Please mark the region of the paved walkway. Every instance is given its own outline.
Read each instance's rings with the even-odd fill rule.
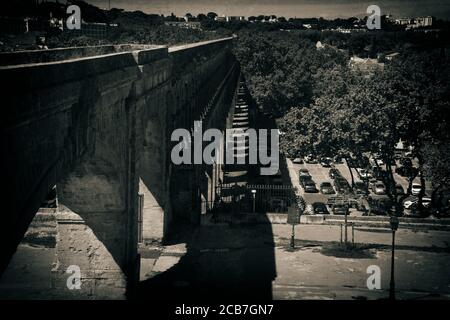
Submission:
[[[169,245],[149,247],[142,251],[141,283],[136,297],[145,299],[154,297],[172,299],[179,298],[189,300],[200,298],[220,300],[225,298],[284,299],[379,299],[387,297],[390,277],[391,232],[360,230],[355,230],[355,241],[362,248],[350,257],[335,249],[340,237],[339,226],[319,225],[298,225],[295,229],[295,251],[289,248],[291,229],[288,224],[234,225],[233,226],[223,225],[205,226],[177,233]],[[396,271],[397,296],[402,299],[450,298],[450,233],[442,231],[415,231],[404,229],[397,232]],[[53,297],[50,271],[53,263],[54,248],[21,245],[0,283],[0,299],[24,298],[47,299]],[[367,267],[376,265],[380,268],[381,290],[371,290],[367,289]]]
[[[291,229],[289,225],[231,226],[205,226],[195,231],[195,235],[184,243],[166,247],[162,250],[161,259],[155,259],[154,268],[147,274],[148,280],[144,281],[145,290],[141,291],[141,297],[146,297],[152,289],[164,287],[173,294],[172,288],[182,285],[189,297],[197,295],[204,297],[199,289],[218,290],[221,297],[239,297],[251,294],[255,297],[282,299],[379,299],[387,297],[390,277],[390,253],[391,233],[355,230],[356,243],[364,243],[366,248],[353,257],[341,257],[333,252],[334,242],[339,241],[340,228],[335,226],[301,225],[296,227],[296,248],[293,252],[289,247]],[[398,297],[404,299],[441,298],[450,298],[450,233],[441,231],[415,232],[408,230],[400,230],[397,235],[396,270]],[[367,289],[367,267],[377,265],[381,271],[381,290],[371,290]],[[162,282],[154,279],[160,277]]]

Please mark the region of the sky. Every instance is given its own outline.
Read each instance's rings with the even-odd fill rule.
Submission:
[[[286,17],[321,17],[325,18],[348,17],[362,17],[366,15],[367,7],[372,4],[379,5],[382,14],[391,14],[397,17],[403,17],[431,15],[443,19],[450,19],[450,0],[374,0],[370,1],[360,0],[110,0],[111,7],[122,8],[128,11],[139,10],[148,13],[154,13],[168,15],[172,13],[181,16],[188,12],[195,15],[199,13],[215,12],[220,15],[238,15],[249,16],[262,14],[266,15],[273,14]],[[108,8],[108,0],[84,0],[101,8]]]

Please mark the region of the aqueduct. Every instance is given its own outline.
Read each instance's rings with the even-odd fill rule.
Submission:
[[[54,271],[56,288],[66,286],[67,268],[71,265],[81,266],[83,288],[70,293],[76,297],[92,297],[123,298],[127,288],[134,285],[138,276],[139,257],[137,248],[138,236],[145,240],[155,237],[162,239],[170,233],[172,224],[198,223],[201,210],[199,199],[215,200],[213,187],[222,176],[219,165],[172,166],[170,152],[174,142],[170,142],[170,134],[176,128],[191,128],[195,120],[202,120],[204,129],[212,127],[224,130],[229,123],[240,74],[239,64],[231,53],[232,37],[213,41],[168,48],[163,46],[131,45],[102,46],[5,53],[0,55],[0,78],[6,80],[2,87],[3,107],[1,111],[2,134],[1,138],[2,154],[3,215],[0,229],[1,271],[5,269],[40,205],[53,186],[57,185],[59,206],[57,215],[58,231]],[[142,230],[138,233],[138,223],[142,219]]]

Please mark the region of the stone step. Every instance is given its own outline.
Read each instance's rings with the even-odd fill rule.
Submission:
[[[249,117],[248,115],[236,115],[236,113],[233,119],[233,121],[248,121]]]
[[[233,122],[233,128],[248,128],[249,126],[249,122]]]

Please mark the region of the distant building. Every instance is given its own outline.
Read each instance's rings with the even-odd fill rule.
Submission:
[[[414,23],[415,26],[418,27],[428,27],[433,25],[433,17],[429,16],[425,17],[421,17],[415,18]]]
[[[198,21],[167,21],[166,20],[165,25],[188,29],[200,29],[201,27],[201,23]]]
[[[227,22],[234,21],[241,21],[245,20],[245,17],[243,16],[226,16],[226,20]]]
[[[227,22],[234,21],[244,21],[245,19],[245,17],[243,16],[228,16],[224,15],[222,16],[216,16],[215,19],[217,21]]]
[[[28,32],[29,30],[28,18],[18,18],[0,17],[0,32],[7,34],[20,34]]]
[[[397,18],[399,19],[395,19],[395,24],[400,25],[409,25],[413,23],[413,19],[409,18]]]
[[[433,17],[431,16],[425,16],[427,17],[407,18],[401,18],[395,19],[394,23],[398,25],[406,26],[407,30],[408,29],[423,27],[431,27],[433,24]]]
[[[77,36],[81,36],[81,35],[89,37],[98,38],[106,38],[113,29],[118,27],[118,25],[116,24],[102,23],[88,23],[82,22],[81,25],[81,29],[77,30],[78,29],[71,30],[65,29],[64,32],[70,32],[72,35]]]
[[[349,64],[352,69],[355,70],[370,74],[377,70],[383,70],[384,68],[384,63],[378,62],[378,59],[365,58],[361,58],[356,56],[352,56],[350,59]]]

